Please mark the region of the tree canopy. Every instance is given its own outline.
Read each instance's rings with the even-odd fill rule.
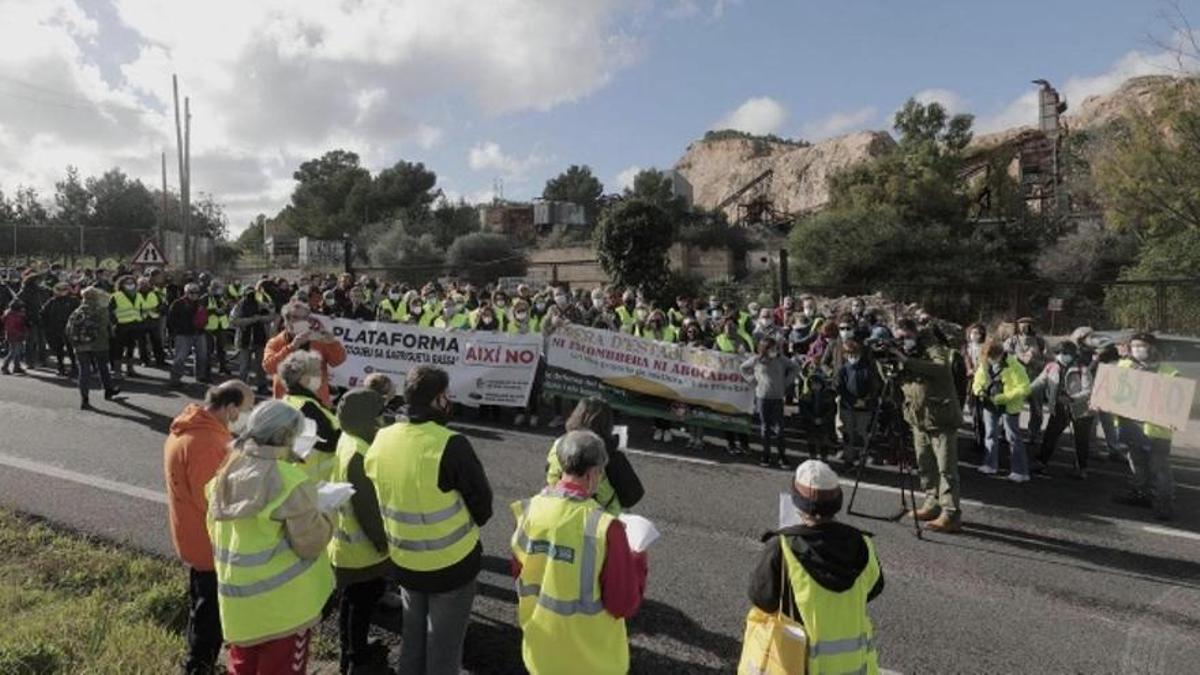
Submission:
[[[446,260],[448,267],[461,278],[473,283],[480,284],[490,282],[501,276],[523,276],[528,268],[528,261],[525,255],[515,247],[509,238],[498,234],[482,232],[477,232],[457,238],[447,251]]]
[[[675,239],[676,228],[665,211],[655,203],[639,198],[625,200],[606,211],[593,234],[597,257],[603,269],[615,283],[621,286],[643,289],[654,295],[667,280],[667,254]]]
[[[585,165],[571,165],[566,171],[547,181],[543,190],[542,198],[548,200],[572,202],[584,207],[588,222],[592,223],[598,213],[599,205],[604,189],[603,184],[594,176],[590,167]]]

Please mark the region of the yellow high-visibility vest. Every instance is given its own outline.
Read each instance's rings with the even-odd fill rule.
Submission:
[[[283,482],[281,492],[254,516],[229,520],[217,520],[208,514],[207,527],[213,546],[220,619],[224,639],[232,644],[247,643],[273,636],[282,636],[319,618],[326,602],[334,588],[334,578],[327,554],[323,551],[316,559],[302,560],[291,548],[285,535],[283,522],[271,518],[271,514],[308,478],[300,468],[285,461],[276,461],[276,467]],[[205,488],[211,503],[216,479]]]
[[[208,331],[227,330],[230,326],[228,314],[221,309],[219,304],[215,298],[210,297],[207,306],[207,322],[204,330]]]
[[[444,492],[437,486],[442,455],[453,432],[432,421],[415,424],[405,421],[380,430],[364,458],[365,472],[376,488],[392,561],[401,569],[424,572],[447,568],[469,556],[479,542],[479,531],[458,491]]]
[[[615,519],[591,499],[581,499],[557,489],[548,488],[539,495],[511,505],[517,524],[511,542],[512,555],[522,566],[517,580],[518,616],[523,633],[522,654],[525,666],[532,675],[563,673],[624,674],[629,670],[628,642],[625,621],[612,616],[603,607],[600,574],[605,561],[607,530]]]
[[[377,313],[377,317],[395,322],[402,322],[408,320],[408,314],[407,307],[402,300],[398,300],[394,304],[390,298],[386,298],[379,302]]]
[[[330,453],[313,450],[304,461],[301,466],[310,477],[317,482],[330,480],[337,460],[337,453]],[[283,397],[283,401],[300,411],[306,403],[314,403],[334,429],[340,429],[340,424],[336,416],[316,399],[305,396],[289,394]]]
[[[715,338],[715,345],[719,351],[730,353],[736,353],[738,349],[738,343],[723,332]],[[753,340],[747,335],[743,331],[739,330],[737,336],[742,342],[749,352],[753,352]]]
[[[141,311],[137,296],[131,299],[122,291],[118,291],[112,295],[115,306],[116,321],[120,325],[125,325],[139,322],[141,319]]]
[[[373,566],[387,559],[388,553],[378,551],[363,531],[349,501],[334,512],[335,533],[329,545],[329,557],[335,567],[350,569],[360,569]],[[331,482],[350,483],[348,471],[351,461],[357,456],[364,454],[369,446],[364,440],[343,432],[337,447],[336,461],[330,478]]]
[[[162,303],[159,295],[157,291],[152,290],[148,293],[138,293],[136,303],[139,307],[141,311],[142,320],[157,320],[160,316],[159,308]]]
[[[436,328],[449,329],[463,329],[468,327],[470,322],[470,318],[467,314],[459,313],[454,315],[447,321],[444,316],[439,316],[432,322],[432,326]]]
[[[867,564],[850,589],[840,593],[827,589],[811,577],[795,556],[785,536],[779,538],[790,587],[807,635],[808,664],[806,672],[813,674],[836,673],[861,673],[875,675],[879,673],[878,656],[874,640],[874,629],[866,610],[867,598],[880,576],[880,569],[870,537],[863,536],[868,552]]]

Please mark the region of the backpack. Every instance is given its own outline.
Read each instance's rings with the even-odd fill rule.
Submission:
[[[72,345],[76,346],[94,343],[100,336],[100,325],[94,313],[86,311],[82,306],[73,311],[69,317],[66,328],[66,334]]]

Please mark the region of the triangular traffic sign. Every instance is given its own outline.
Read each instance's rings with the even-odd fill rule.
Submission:
[[[148,239],[143,242],[134,255],[131,262],[136,265],[164,265],[168,262],[161,250],[153,240]]]

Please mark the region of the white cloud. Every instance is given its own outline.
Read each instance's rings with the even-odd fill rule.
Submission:
[[[852,131],[863,129],[877,116],[877,110],[873,105],[852,111],[837,112],[817,122],[805,124],[802,128],[802,135],[807,140],[819,140],[836,136]]]
[[[489,141],[474,145],[468,153],[468,166],[475,171],[493,171],[507,178],[521,181],[527,178],[529,170],[545,163],[545,159],[534,153],[522,158],[505,153],[497,143]]]
[[[642,171],[642,167],[636,165],[632,165],[619,172],[616,176],[614,182],[618,190],[624,190],[632,187],[635,177]]]
[[[748,99],[725,117],[714,125],[713,129],[734,129],[753,134],[767,134],[777,132],[787,119],[787,109],[772,97],[762,96]]]
[[[969,104],[963,97],[955,92],[945,89],[933,88],[920,91],[912,96],[918,102],[925,105],[936,102],[940,104],[950,116],[968,112]]]
[[[0,0],[0,187],[28,182],[48,193],[68,162],[87,175],[116,165],[154,185],[158,182],[158,151],[175,146],[170,93],[171,74],[176,72],[193,108],[193,191],[212,191],[220,202],[229,194],[231,224],[239,226],[255,214],[242,206],[257,198],[256,210],[275,211],[287,196],[267,187],[288,183],[297,163],[337,146],[354,150],[373,170],[439,145],[451,124],[462,124],[438,98],[467,102],[473,113],[492,115],[522,110],[545,110],[582,99],[602,87],[639,57],[642,44],[624,19],[642,9],[638,0],[580,0],[568,3],[516,0],[481,3],[470,0],[359,0],[344,3],[279,0],[163,3],[159,0],[110,0],[123,27],[114,31],[87,14],[82,0]],[[224,176],[202,160],[223,157],[235,162],[238,170]],[[96,55],[130,54],[120,63],[105,62],[106,82]]]

